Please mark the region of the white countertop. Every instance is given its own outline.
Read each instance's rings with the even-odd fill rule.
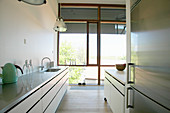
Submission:
[[[105,70],[106,72],[107,73],[117,80],[118,81],[125,85],[127,81],[127,74],[126,69],[123,71],[119,71],[115,68],[113,69],[107,69]]]

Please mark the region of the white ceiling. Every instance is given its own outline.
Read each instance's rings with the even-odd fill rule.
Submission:
[[[126,1],[125,3],[126,0],[58,0],[58,3],[88,3],[101,4],[126,4]]]

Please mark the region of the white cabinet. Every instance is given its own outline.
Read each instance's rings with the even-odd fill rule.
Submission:
[[[68,87],[65,87],[67,83],[68,77],[68,72],[67,74],[63,76],[63,77],[60,81],[59,80],[57,84],[53,86],[53,88],[49,91],[48,92],[42,99],[43,105],[43,111],[47,112],[47,113],[54,113],[55,112],[64,94],[67,88]],[[49,112],[46,111],[50,111],[52,112]],[[57,100],[57,102],[54,101]],[[54,106],[54,107],[51,106],[55,105]],[[52,111],[55,111],[53,112]]]
[[[111,88],[110,92],[111,90],[110,95],[111,95],[110,99],[111,97],[110,101],[111,100],[110,104],[111,110],[112,108],[113,113],[124,113],[124,108],[125,110],[124,105],[124,96],[122,94],[121,95],[119,91],[117,91],[117,89],[113,86],[111,84],[110,88],[111,86],[110,90]]]
[[[104,81],[104,90],[105,98],[106,98],[108,103],[110,104],[111,99],[110,98],[110,83],[106,78]]]
[[[108,102],[113,113],[124,113],[125,109],[124,105],[125,103],[125,93],[124,89],[125,91],[125,86],[118,82],[117,80],[107,73],[105,73],[104,88],[104,93],[106,100],[107,98],[107,102]]]
[[[30,109],[29,113],[42,113],[43,112],[42,101],[41,100],[31,109]],[[28,111],[27,110],[27,112],[28,112]],[[19,113],[19,112],[18,111],[18,113]]]
[[[35,91],[34,91],[28,96],[16,105],[15,106],[15,107],[8,111],[7,109],[7,112],[10,113],[43,113],[43,112],[48,113],[55,113],[56,110],[64,95],[67,89],[68,85],[68,69],[67,69],[55,77],[51,80],[46,83],[38,89]]]
[[[25,113],[31,109],[32,107],[33,109],[33,105],[35,108],[35,104],[39,101],[40,101],[40,99],[42,95],[42,90],[40,89],[35,92],[36,93],[30,94],[30,96],[29,96],[15,107],[11,110],[10,109],[9,113]],[[40,103],[38,107],[40,107],[37,109],[41,110],[38,112],[42,112],[42,103]]]
[[[55,113],[56,110],[59,105],[61,100],[62,100],[64,94],[65,94],[68,84],[68,79],[62,88],[55,97],[51,103],[45,111],[44,113]]]

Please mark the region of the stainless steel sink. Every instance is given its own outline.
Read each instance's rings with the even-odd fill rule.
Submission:
[[[60,70],[61,69],[52,68],[50,69],[48,69],[44,72],[56,72]]]

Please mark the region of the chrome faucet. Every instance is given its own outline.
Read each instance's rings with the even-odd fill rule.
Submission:
[[[48,59],[50,62],[51,64],[51,59],[48,57],[44,57],[41,61],[41,67],[40,65],[42,71],[44,67],[43,65],[43,61],[46,59]],[[50,66],[51,68],[51,65]]]

